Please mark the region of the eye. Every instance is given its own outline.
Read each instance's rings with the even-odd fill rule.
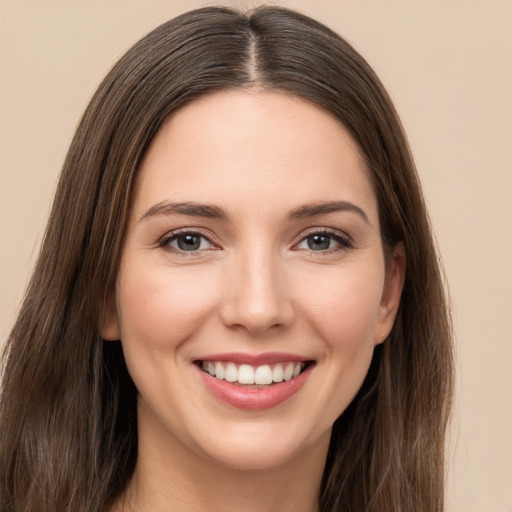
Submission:
[[[181,232],[172,234],[164,239],[160,244],[161,247],[176,252],[193,252],[211,249],[215,247],[209,239],[200,233],[194,232]]]
[[[328,232],[314,232],[303,238],[296,246],[297,249],[304,249],[317,252],[348,249],[351,245],[350,240],[336,233]]]

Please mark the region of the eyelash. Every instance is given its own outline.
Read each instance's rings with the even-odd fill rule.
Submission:
[[[189,251],[177,248],[172,247],[170,243],[177,240],[181,237],[190,236],[198,237],[214,246],[216,245],[210,240],[210,237],[198,231],[188,230],[184,230],[182,231],[172,232],[168,234],[162,239],[158,242],[158,246],[162,248],[167,251],[184,256],[188,256],[193,255],[198,252],[205,250],[205,249],[193,250]],[[216,250],[211,248],[206,250]]]
[[[329,254],[339,251],[345,251],[350,249],[353,247],[353,243],[351,239],[347,235],[343,235],[336,231],[331,230],[323,228],[318,229],[313,229],[306,233],[302,233],[300,239],[298,243],[294,244],[294,247],[304,242],[309,238],[319,235],[327,237],[334,241],[339,245],[334,247],[330,247],[324,250],[305,249],[312,253]]]
[[[311,253],[328,254],[339,251],[345,251],[350,249],[354,246],[351,240],[347,235],[341,235],[339,232],[327,229],[314,229],[306,233],[301,233],[299,241],[292,246],[293,251],[301,249],[293,249],[302,243],[306,242],[308,238],[319,235],[328,237],[339,245],[322,250],[305,249]],[[170,244],[182,237],[188,236],[199,237],[215,247],[215,243],[211,241],[210,237],[198,231],[187,230],[168,233],[158,242],[158,246],[167,251],[184,256],[190,256],[206,250],[216,250],[216,248],[190,250],[190,251],[173,247]]]

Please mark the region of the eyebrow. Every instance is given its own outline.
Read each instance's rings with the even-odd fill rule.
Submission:
[[[215,205],[190,202],[179,202],[175,203],[163,201],[150,207],[139,220],[140,221],[158,216],[162,216],[174,214],[183,215],[194,216],[219,220],[229,220],[228,214],[221,208]],[[289,216],[289,220],[295,220],[343,211],[353,212],[361,216],[366,223],[370,224],[369,220],[363,209],[352,203],[345,201],[331,201],[304,205],[290,211]]]
[[[226,212],[218,206],[206,204],[202,204],[193,202],[183,202],[173,203],[164,201],[150,207],[139,220],[140,221],[158,216],[176,214],[194,216],[222,220],[226,220],[229,218]]]
[[[308,217],[312,217],[342,211],[352,212],[361,216],[366,223],[370,224],[368,217],[362,208],[352,203],[345,201],[332,201],[330,202],[323,202],[306,205],[297,208],[291,211],[289,215],[290,220],[300,219]]]

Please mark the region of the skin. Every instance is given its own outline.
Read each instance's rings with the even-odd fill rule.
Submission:
[[[354,140],[333,116],[303,99],[279,93],[251,90],[219,92],[196,101],[175,112],[156,135],[141,165],[119,273],[116,296],[101,332],[105,339],[121,339],[128,367],[138,390],[139,456],[134,477],[127,491],[112,510],[163,511],[315,511],[332,424],[354,398],[368,370],[375,345],[383,341],[392,328],[402,290],[405,258],[401,244],[386,261],[382,250],[377,203],[365,166]],[[298,354],[316,362],[302,388],[282,404],[262,411],[243,410],[218,400],[207,390],[193,361],[203,355],[230,352],[258,354],[270,351]],[[155,209],[164,202],[193,202],[222,208],[226,218],[215,218]],[[344,200],[357,208],[290,218],[290,213],[306,205]],[[180,251],[184,231],[200,234],[198,250]],[[313,234],[320,233],[326,245],[311,244]]]

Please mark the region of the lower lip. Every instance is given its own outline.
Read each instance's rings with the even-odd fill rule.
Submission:
[[[197,369],[204,383],[210,392],[219,399],[224,402],[239,409],[260,410],[274,407],[284,402],[300,390],[308,378],[312,370],[313,364],[296,377],[288,381],[284,381],[280,383],[276,383],[265,388],[249,387],[240,386],[214,377],[197,367]]]

